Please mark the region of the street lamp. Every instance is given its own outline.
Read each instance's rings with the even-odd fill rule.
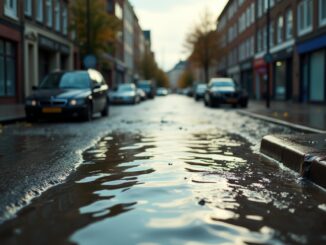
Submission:
[[[87,51],[89,55],[91,52],[91,47],[90,43],[91,35],[90,31],[91,27],[90,22],[90,11],[91,13],[90,6],[90,0],[86,0],[86,23],[87,21],[86,25],[87,39]]]
[[[267,85],[266,94],[266,108],[270,108],[270,77],[269,66],[272,57],[270,53],[270,0],[267,0],[267,19],[266,23],[267,22],[266,26],[268,27],[266,29],[267,33],[267,49],[265,57],[265,61],[267,64],[267,77],[266,81]]]

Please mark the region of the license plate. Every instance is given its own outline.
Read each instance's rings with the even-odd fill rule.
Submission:
[[[62,108],[50,107],[48,108],[43,108],[42,111],[44,113],[61,113],[62,112]]]

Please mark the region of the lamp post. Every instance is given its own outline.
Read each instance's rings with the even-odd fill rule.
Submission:
[[[91,35],[90,31],[91,27],[90,22],[90,16],[91,12],[90,7],[90,0],[86,0],[86,23],[87,21],[86,25],[87,39],[87,51],[89,55],[91,52],[91,47],[90,43]]]
[[[267,76],[266,81],[267,85],[266,94],[266,108],[270,108],[270,72],[269,65],[271,61],[270,46],[270,0],[267,0],[267,21],[266,19],[267,25],[266,23],[267,29],[266,27],[267,35],[267,49],[265,59],[266,64],[267,62]]]

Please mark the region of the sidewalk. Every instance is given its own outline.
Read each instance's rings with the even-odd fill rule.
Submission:
[[[264,137],[261,142],[261,153],[277,161],[282,163],[289,168],[300,173],[300,175],[326,189],[326,105],[322,105],[302,104],[290,102],[278,102],[272,101],[270,109],[267,109],[265,102],[251,101],[248,108],[239,112],[239,113],[264,120],[284,125],[304,131],[309,134],[295,135],[269,135]]]
[[[316,133],[326,133],[326,105],[301,104],[297,103],[289,102],[278,102],[272,101],[270,109],[266,109],[266,103],[263,101],[250,101],[248,108],[249,109],[243,110],[243,114],[247,114],[250,116],[257,116],[263,117],[260,119],[269,119],[276,122],[278,121],[290,124],[296,124],[302,126],[303,131],[305,127],[315,129]],[[314,131],[309,129],[305,131]]]
[[[12,123],[13,122],[20,121],[25,119],[25,115],[24,106],[23,104],[17,104],[19,105],[13,104],[15,105],[0,105],[0,124]]]

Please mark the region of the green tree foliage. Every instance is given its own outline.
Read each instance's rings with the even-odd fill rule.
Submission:
[[[87,25],[88,27],[87,18],[87,0],[75,0],[71,2],[70,10],[71,18],[71,29],[76,31],[77,40],[80,46],[80,50],[82,55],[84,55],[90,52],[94,54],[99,58],[101,58],[101,55],[105,52],[109,52],[113,49],[117,34],[122,28],[122,23],[114,16],[107,13],[106,0],[90,0],[90,24],[89,22],[90,30],[90,44],[88,48],[87,37]]]
[[[205,10],[201,16],[200,21],[186,37],[185,46],[186,49],[190,54],[189,60],[198,67],[204,70],[205,78],[205,82],[208,83],[209,77],[209,69],[218,59],[221,50],[219,43],[219,37],[218,33],[215,29],[215,23],[214,19],[209,11]]]

